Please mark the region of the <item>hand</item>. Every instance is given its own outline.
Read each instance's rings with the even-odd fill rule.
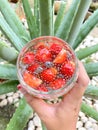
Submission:
[[[84,95],[85,90],[88,85],[89,81],[89,78],[81,62],[79,60],[79,74],[78,79],[75,85],[67,94],[63,96],[62,101],[56,104],[49,104],[47,103],[42,99],[37,98],[30,95],[26,92],[24,93],[25,90],[23,88],[19,90],[22,92],[23,92],[25,97],[27,101],[30,105],[36,112],[47,128],[49,130],[76,130],[76,125],[81,104],[83,93]]]

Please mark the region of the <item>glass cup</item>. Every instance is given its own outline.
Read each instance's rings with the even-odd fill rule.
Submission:
[[[17,68],[18,76],[20,83],[27,92],[37,97],[45,99],[53,99],[61,96],[65,94],[70,90],[73,88],[78,76],[78,65],[77,58],[73,50],[69,45],[69,44],[59,38],[52,36],[41,36],[43,37],[39,37],[32,40],[28,43],[26,45],[21,51],[18,57],[17,64]]]

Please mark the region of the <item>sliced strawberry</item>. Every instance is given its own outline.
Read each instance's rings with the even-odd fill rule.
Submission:
[[[32,73],[40,66],[36,63],[35,63],[33,64],[29,66],[28,66],[27,70]]]
[[[37,88],[40,84],[41,86],[42,80],[34,76],[27,71],[26,70],[23,74],[23,78],[27,85],[28,84],[30,87],[35,88]]]
[[[57,55],[62,49],[62,47],[58,44],[54,43],[50,46],[50,50],[52,54]]]
[[[24,56],[22,60],[24,62],[22,63],[29,64],[30,64],[34,62],[34,53],[32,52],[27,52]]]
[[[47,48],[43,48],[43,49],[38,50],[36,54],[36,59],[40,62],[42,62],[51,61],[52,57],[52,56],[48,49]]]
[[[53,62],[59,64],[63,63],[67,58],[67,55],[66,50],[62,49],[56,57]]]
[[[60,88],[64,86],[65,84],[65,79],[59,78],[57,79],[56,79],[52,82],[50,83],[50,87],[55,90]]]
[[[41,73],[41,77],[44,81],[49,82],[53,81],[55,79],[57,72],[57,70],[56,69],[52,67],[52,68],[47,69],[45,70]]]
[[[37,87],[37,90],[45,92],[48,92],[48,90],[44,84],[41,84],[41,85]]]
[[[70,61],[66,62],[65,61],[61,68],[61,73],[66,76],[70,76],[69,77],[73,75],[75,69],[75,65],[74,62]]]
[[[36,50],[46,48],[45,44],[43,42],[39,42],[35,47],[35,49],[38,49]]]

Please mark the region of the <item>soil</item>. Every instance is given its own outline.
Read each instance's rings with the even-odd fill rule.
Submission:
[[[14,105],[8,105],[2,108],[0,106],[0,130],[5,130],[7,125],[10,120],[10,119],[15,111],[15,109]]]

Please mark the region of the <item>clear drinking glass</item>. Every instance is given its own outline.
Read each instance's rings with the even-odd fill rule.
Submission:
[[[45,99],[52,99],[56,98],[65,94],[74,87],[74,83],[76,82],[78,74],[78,65],[76,56],[73,50],[69,45],[69,44],[62,40],[56,37],[52,36],[41,36],[43,37],[39,37],[32,40],[28,43],[26,45],[21,51],[18,57],[17,64],[17,68],[18,76],[20,83],[28,93],[37,97]],[[68,63],[70,62],[72,67],[70,71],[70,68],[67,64],[68,69],[64,69],[67,67],[65,67],[68,61]],[[52,76],[54,78],[51,78],[51,74]],[[74,70],[73,68],[74,66]]]

